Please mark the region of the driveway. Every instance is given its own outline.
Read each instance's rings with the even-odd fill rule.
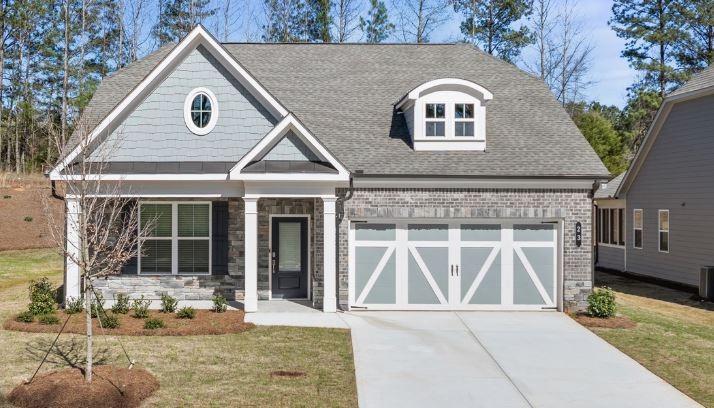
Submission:
[[[358,396],[361,407],[446,407],[456,406],[479,407],[698,407],[698,404],[562,313],[548,312],[353,312],[340,315],[351,328],[356,368]]]

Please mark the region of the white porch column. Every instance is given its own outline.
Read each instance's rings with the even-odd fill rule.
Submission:
[[[79,201],[76,198],[66,197],[66,240],[65,244],[66,254],[64,288],[64,298],[65,304],[70,298],[79,299],[81,290],[80,277],[80,269],[76,262],[72,261],[79,259],[81,242],[79,232],[79,215],[81,210]]]
[[[323,240],[324,244],[323,255],[324,264],[323,269],[324,276],[323,277],[323,312],[336,312],[336,217],[336,197],[323,197],[323,229],[324,235]]]
[[[258,308],[257,302],[258,298],[257,287],[258,267],[257,263],[258,249],[257,241],[258,237],[258,218],[257,204],[258,198],[243,198],[245,205],[244,215],[245,237],[245,269],[244,274],[245,284],[244,307],[244,312],[256,312]]]

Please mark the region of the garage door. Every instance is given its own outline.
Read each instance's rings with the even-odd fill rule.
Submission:
[[[537,310],[556,308],[557,284],[557,223],[484,222],[376,222],[354,222],[350,224],[349,267],[350,306],[356,309],[451,310],[493,309]]]

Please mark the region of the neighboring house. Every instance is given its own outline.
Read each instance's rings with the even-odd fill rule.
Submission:
[[[698,287],[700,268],[714,264],[714,160],[714,91],[714,68],[710,67],[697,75],[690,81],[666,97],[651,127],[627,172],[608,183],[606,189],[597,192],[595,204],[599,214],[597,224],[602,228],[597,233],[597,266],[679,283],[693,287]]]
[[[266,44],[220,44],[199,26],[178,44],[167,46],[103,80],[81,120],[96,141],[84,157],[108,163],[101,176],[105,183],[117,183],[139,201],[140,212],[158,218],[156,234],[140,238],[141,256],[124,267],[121,274],[95,283],[109,301],[119,292],[156,298],[165,291],[181,300],[209,300],[216,291],[243,302],[246,311],[257,311],[259,299],[306,298],[327,312],[343,309],[490,309],[531,310],[582,307],[592,288],[591,208],[594,185],[609,178],[605,167],[543,82],[468,45]],[[52,180],[62,180],[80,156],[75,133],[60,164],[51,173]],[[66,298],[79,296],[78,268],[69,261],[66,268]],[[67,196],[68,217],[77,217],[77,201]]]

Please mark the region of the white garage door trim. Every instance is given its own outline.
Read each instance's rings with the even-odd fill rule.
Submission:
[[[349,222],[348,266],[349,306],[351,310],[367,309],[372,310],[550,310],[561,307],[562,291],[562,263],[563,221],[558,219],[535,220],[531,219],[485,220],[481,219],[415,220],[369,219],[370,220]],[[548,283],[544,285],[530,262],[528,253],[534,254],[534,248],[553,248],[554,271],[552,286]],[[528,276],[544,304],[514,304],[514,262],[518,262],[519,276]],[[500,299],[493,304],[469,304],[488,273],[500,273]],[[514,239],[514,226],[522,225],[553,225],[553,239],[548,241]],[[462,240],[462,224],[475,225],[500,225],[499,240]],[[420,272],[419,278],[424,278],[424,286],[433,290],[433,303],[415,303],[409,299],[409,274]],[[364,223],[395,225],[395,229],[385,236],[356,240],[355,225]],[[367,268],[369,272],[361,275],[359,294],[356,279],[356,255],[358,248],[378,248],[374,263]],[[368,297],[384,272],[396,289],[393,298],[380,302],[368,301]],[[483,264],[471,270],[469,279],[464,276],[464,269],[460,270],[462,252],[470,248],[483,248]],[[448,226],[448,239],[445,234],[445,228],[433,228],[443,233],[436,237],[423,237],[417,240],[409,239],[409,226],[430,224]],[[422,256],[421,250],[448,256],[448,265],[441,263],[439,270],[446,270],[450,276],[439,275],[437,281]],[[501,262],[497,272],[489,272],[494,262]],[[514,256],[500,256],[511,252]],[[364,278],[369,275],[365,283]]]

